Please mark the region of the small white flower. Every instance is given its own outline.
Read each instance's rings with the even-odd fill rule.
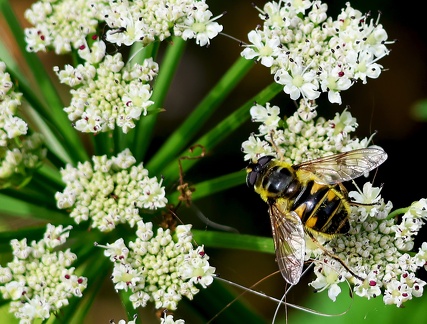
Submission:
[[[242,143],[242,151],[246,153],[244,157],[245,161],[249,160],[250,161],[256,161],[261,157],[265,155],[271,155],[273,151],[271,147],[268,142],[262,140],[258,137],[251,135],[248,140]]]
[[[125,261],[129,252],[129,250],[126,246],[122,237],[112,244],[107,243],[105,247],[104,254],[105,256],[109,257],[112,262],[117,261],[121,262]]]
[[[279,116],[280,112],[280,108],[277,106],[270,106],[270,103],[266,103],[265,107],[257,104],[250,109],[250,113],[252,117],[252,122],[258,122],[262,123],[259,128],[260,134],[269,134],[271,130],[275,130],[278,126],[280,121],[281,120]]]
[[[295,63],[290,64],[290,69],[289,71],[281,69],[277,71],[274,78],[277,83],[284,85],[284,92],[290,95],[291,100],[296,100],[302,96],[306,99],[311,100],[318,98],[320,94],[318,90],[317,80],[315,78],[315,74],[313,70],[309,70],[300,63],[293,62]]]
[[[184,324],[185,322],[185,321],[181,319],[175,320],[173,316],[174,315],[166,315],[160,318],[160,323],[163,324]]]
[[[215,20],[221,17],[222,15],[211,19],[212,13],[208,10],[204,10],[198,6],[196,1],[193,8],[194,12],[185,19],[179,26],[183,29],[181,37],[185,40],[195,38],[198,45],[203,46],[210,44],[210,40],[218,35],[223,29],[222,25],[218,24]]]
[[[115,284],[114,288],[117,290],[124,290],[126,291],[135,287],[138,285],[138,282],[142,281],[138,274],[136,270],[132,268],[132,266],[128,264],[116,263],[115,262],[113,272],[111,277],[113,282]]]
[[[271,67],[276,59],[280,54],[281,49],[279,47],[280,43],[280,39],[277,35],[270,38],[263,36],[264,32],[259,30],[252,30],[248,35],[249,40],[252,44],[247,46],[242,52],[241,55],[247,59],[252,59],[256,58],[256,60],[261,62],[261,64],[267,67]]]
[[[337,271],[333,266],[335,262],[331,262],[329,259],[324,259],[324,264],[320,263],[315,267],[315,272],[317,277],[314,281],[309,284],[318,291],[323,291],[324,289],[328,289],[328,295],[331,300],[335,301],[337,296],[341,293],[341,289],[338,284],[339,283],[345,280],[344,276],[340,275]]]

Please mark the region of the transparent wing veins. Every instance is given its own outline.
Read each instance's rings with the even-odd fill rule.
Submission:
[[[387,158],[385,151],[378,147],[370,147],[323,157],[318,159],[312,160],[293,166],[294,169],[299,170],[306,170],[316,175],[323,184],[335,184],[357,178],[358,177],[376,168],[384,162]]]
[[[305,249],[305,243],[304,228],[301,220],[295,212],[290,212],[286,211],[277,204],[272,204],[269,209],[276,254],[276,258],[281,274],[288,283],[293,285],[297,284],[300,279],[304,263]]]

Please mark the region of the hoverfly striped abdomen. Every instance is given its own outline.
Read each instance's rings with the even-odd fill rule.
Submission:
[[[341,192],[339,186],[333,186],[318,184],[314,180],[310,180],[305,185],[301,186],[301,190],[300,194],[294,202],[289,207],[290,211],[295,211],[301,219],[305,227],[327,235],[342,234],[346,233],[350,230],[348,219],[350,212],[349,204],[347,202],[346,195]]]

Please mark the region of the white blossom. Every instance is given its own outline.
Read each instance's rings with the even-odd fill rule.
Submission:
[[[320,1],[268,1],[262,9],[258,7],[263,24],[248,33],[249,44],[245,44],[241,55],[247,59],[259,61],[265,66],[269,68],[274,77],[275,82],[283,85],[284,92],[288,94],[293,101],[302,97],[308,100],[317,99],[323,91],[328,93],[328,98],[331,103],[342,104],[341,92],[347,90],[359,79],[365,84],[368,78],[377,78],[384,68],[376,62],[381,58],[389,54],[388,45],[395,41],[387,41],[388,37],[382,25],[355,9],[348,3],[335,20],[327,16],[327,4]]]
[[[76,168],[68,165],[60,171],[66,186],[63,191],[55,194],[58,209],[71,209],[70,216],[78,223],[90,219],[93,227],[106,232],[113,230],[119,223],[126,223],[133,227],[141,218],[138,212],[142,209],[156,209],[165,207],[167,202],[164,187],[155,177],[148,177],[148,171],[144,168],[142,163],[135,165],[136,161],[128,148],[114,157],[109,158],[105,155],[101,156],[93,156],[93,168],[89,162],[79,163]]]
[[[64,244],[71,226],[65,228],[48,224],[43,240],[37,241],[32,241],[30,245],[26,244],[27,240],[25,238],[20,241],[15,239],[11,241],[14,258],[6,267],[0,267],[0,289],[3,299],[11,300],[10,305],[10,312],[20,319],[20,323],[30,323],[37,319],[47,320],[53,314],[59,312],[62,307],[68,305],[68,301],[72,296],[82,297],[82,293],[87,285],[87,279],[74,274],[75,268],[69,266],[76,260],[76,255],[69,250],[57,252],[54,248]],[[53,243],[56,239],[59,243]]]
[[[114,262],[114,269],[111,277],[116,290],[128,290],[132,292],[130,299],[134,307],[145,307],[149,301],[153,302],[156,308],[176,309],[178,303],[184,296],[190,299],[199,291],[198,285],[205,288],[211,284],[215,275],[215,268],[209,265],[209,259],[202,245],[194,249],[191,243],[192,238],[191,225],[177,225],[174,235],[167,229],[158,228],[155,236],[152,231],[153,223],[140,221],[137,224],[137,238],[129,243],[127,248],[123,243],[122,238],[106,246],[98,245],[106,249],[105,255],[110,257],[110,260]],[[124,249],[127,253],[121,253]]]

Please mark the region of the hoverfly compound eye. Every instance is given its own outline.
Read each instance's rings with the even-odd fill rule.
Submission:
[[[273,159],[275,158],[272,156],[264,156],[260,158],[257,163],[260,167],[261,168],[262,168]]]
[[[247,168],[248,172],[246,182],[249,187],[254,187],[257,181],[259,175],[267,164],[275,157],[272,156],[263,156],[255,163],[250,163]]]

